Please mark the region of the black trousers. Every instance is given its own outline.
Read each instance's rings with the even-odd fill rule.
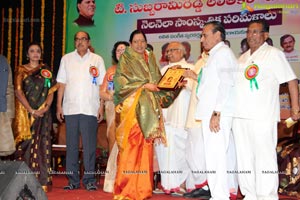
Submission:
[[[70,184],[74,184],[76,186],[80,186],[79,163],[79,143],[80,135],[81,133],[83,147],[84,173],[82,182],[85,186],[89,183],[96,183],[95,174],[95,165],[96,153],[97,135],[97,131],[98,125],[96,116],[83,115],[82,113],[77,115],[65,115],[66,131],[66,143],[67,147],[66,158],[66,173]]]

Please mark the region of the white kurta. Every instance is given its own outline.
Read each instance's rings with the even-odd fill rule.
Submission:
[[[209,53],[209,57],[206,64],[203,68],[202,73],[202,77],[200,83],[198,87],[197,96],[199,100],[196,109],[195,118],[200,120],[211,117],[213,111],[221,111],[223,116],[232,116],[234,108],[234,85],[235,77],[234,75],[237,70],[237,64],[236,59],[233,53],[229,47],[222,42],[221,42],[211,49]]]
[[[235,163],[235,156],[231,148],[233,148],[234,144],[230,143],[231,133],[231,126],[234,103],[234,90],[235,78],[234,74],[237,70],[238,67],[236,59],[230,48],[222,42],[220,42],[211,49],[209,53],[209,57],[206,64],[203,68],[202,72],[202,76],[197,93],[198,100],[195,118],[202,121],[202,126],[204,142],[207,176],[208,183],[211,191],[212,199],[229,199],[230,187],[236,187],[236,182],[234,179],[235,174],[230,174],[226,171],[233,169],[228,167],[230,163]],[[220,131],[217,133],[211,132],[209,128],[210,119],[214,110],[221,112],[220,123]]]
[[[239,183],[242,194],[246,196],[245,199],[249,199],[253,200],[260,199],[267,199],[273,200],[278,199],[277,191],[278,187],[278,170],[276,153],[277,137],[277,122],[280,116],[279,91],[279,84],[295,79],[296,77],[285,57],[282,51],[265,43],[250,56],[250,50],[243,54],[239,59],[239,72],[237,76],[236,93],[236,108],[233,123],[233,130],[237,153],[237,157],[239,176]],[[250,87],[250,81],[245,78],[244,71],[248,66],[255,64],[259,67],[259,72],[256,78],[258,85],[258,89],[254,86]]]
[[[160,144],[155,146],[159,167],[161,174],[161,184],[165,192],[179,191],[180,185],[186,181],[188,176],[192,174],[188,167],[186,160],[186,148],[187,132],[185,129],[185,124],[187,116],[188,107],[190,99],[192,80],[188,79],[187,87],[183,89],[175,100],[172,105],[165,109],[163,109],[163,113],[165,125],[167,142],[167,146]],[[180,65],[184,68],[189,68],[193,71],[194,66],[186,62],[184,58],[180,62],[172,63],[162,68],[162,74],[170,67],[176,65]],[[187,182],[187,188],[193,188],[195,184]]]

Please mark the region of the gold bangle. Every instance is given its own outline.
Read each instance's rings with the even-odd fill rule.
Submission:
[[[297,115],[299,112],[299,110],[293,110],[292,108],[291,112],[292,114]]]
[[[295,109],[291,108],[291,112],[295,114],[298,114],[299,113],[299,109]]]
[[[32,110],[31,114],[34,115],[35,111],[36,110]]]

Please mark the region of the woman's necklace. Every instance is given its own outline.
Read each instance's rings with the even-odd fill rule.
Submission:
[[[36,68],[36,66],[37,68],[39,64],[33,64],[29,63],[25,65],[26,69],[31,70]]]

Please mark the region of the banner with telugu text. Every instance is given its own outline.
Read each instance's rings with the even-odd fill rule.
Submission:
[[[291,34],[295,37],[296,41],[295,49],[300,50],[300,0],[291,0],[287,1],[283,0],[145,0],[141,1],[131,0],[111,0],[107,1],[99,0],[95,0],[96,6],[96,11],[94,17],[94,21],[95,25],[91,27],[81,27],[72,23],[78,16],[76,1],[72,0],[67,0],[67,19],[66,52],[74,51],[74,34],[81,29],[90,33],[91,41],[96,53],[100,54],[105,60],[106,67],[111,66],[111,52],[113,45],[116,41],[123,40],[128,41],[131,32],[136,29],[141,29],[146,33],[148,41],[153,47],[158,61],[161,55],[161,46],[167,42],[174,41],[188,41],[191,45],[191,56],[190,61],[195,63],[200,53],[200,37],[203,26],[207,21],[216,20],[221,21],[224,25],[226,29],[226,37],[231,43],[231,47],[238,58],[240,51],[240,41],[246,37],[246,29],[247,25],[251,20],[258,19],[266,19],[270,25],[270,35],[276,48],[282,49],[280,45],[280,37],[285,34]],[[300,64],[298,59],[291,63],[299,78],[300,76]]]

